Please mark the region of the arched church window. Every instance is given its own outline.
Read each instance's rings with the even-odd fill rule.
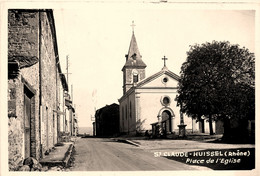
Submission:
[[[134,83],[138,82],[138,74],[134,75],[133,76],[133,81]]]
[[[139,81],[139,77],[138,72],[135,68],[132,72],[133,78],[133,83],[135,83]]]

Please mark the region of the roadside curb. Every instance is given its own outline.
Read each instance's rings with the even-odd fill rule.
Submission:
[[[141,146],[140,145],[132,141],[127,139],[113,138],[112,139],[118,142],[121,142],[133,145],[137,147]]]
[[[130,140],[126,140],[125,139],[126,143],[128,143],[135,146],[139,147],[140,145]]]
[[[67,167],[71,158],[72,152],[73,154],[73,150],[75,150],[75,148],[74,144],[70,144],[70,145],[66,153],[65,154],[64,159],[62,161],[64,167]]]

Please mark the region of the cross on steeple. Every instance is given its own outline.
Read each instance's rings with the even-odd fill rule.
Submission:
[[[161,59],[164,60],[164,67],[166,67],[166,60],[168,60],[165,56]]]
[[[134,21],[132,21],[132,25],[129,25],[132,27],[132,31],[134,34],[134,28],[136,25],[135,26]]]

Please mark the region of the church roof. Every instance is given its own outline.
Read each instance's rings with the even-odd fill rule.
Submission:
[[[126,56],[126,62],[124,66],[125,67],[144,67],[145,69],[146,65],[142,60],[142,56],[141,56],[138,48],[136,39],[134,33],[135,32],[133,32],[129,48],[128,54]]]
[[[136,87],[139,87],[146,84],[147,83],[155,79],[164,74],[168,75],[169,76],[178,81],[179,81],[180,77],[176,74],[169,70],[168,69],[167,67],[162,67],[164,68],[160,71],[144,79],[137,83]]]

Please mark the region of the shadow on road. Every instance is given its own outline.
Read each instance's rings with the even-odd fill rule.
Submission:
[[[166,157],[166,158],[190,165],[205,166],[214,170],[251,170],[255,168],[255,148],[237,148],[235,149],[223,149],[215,150],[209,149],[211,150],[205,150],[190,152],[187,153],[187,157],[183,156],[177,156],[178,155],[168,153]]]

